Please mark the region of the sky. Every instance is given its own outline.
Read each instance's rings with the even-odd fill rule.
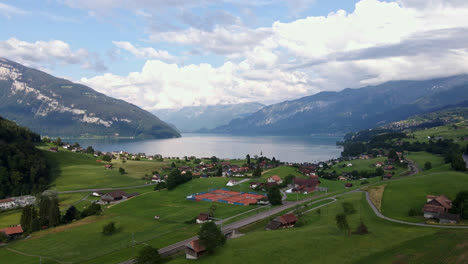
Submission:
[[[347,88],[357,88],[393,80],[419,80],[468,73],[468,0],[398,0],[394,1],[372,0],[293,0],[289,1],[269,0],[33,0],[0,0],[0,56],[88,86],[109,96],[125,100],[149,111],[160,109],[175,109],[187,106],[256,102],[271,104],[315,94],[321,91],[337,91]]]

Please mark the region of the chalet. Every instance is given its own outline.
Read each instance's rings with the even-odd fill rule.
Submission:
[[[452,201],[447,198],[447,197],[443,195],[439,196],[428,195],[426,198],[427,198],[427,203],[424,205],[423,210],[425,219],[426,218],[435,218],[441,213],[443,214],[448,212],[452,207]]]
[[[390,173],[386,173],[383,177],[384,180],[388,180],[391,179],[393,175]]]
[[[237,184],[237,181],[235,180],[229,180],[227,184],[225,185],[228,186],[233,186]]]
[[[155,183],[165,182],[165,181],[160,175],[156,174],[152,176],[151,181]]]
[[[16,207],[16,204],[14,199],[4,199],[0,200],[0,210],[4,210],[9,209]]]
[[[206,251],[205,247],[202,245],[199,239],[195,239],[197,240],[193,240],[186,244],[186,258],[189,259],[197,259],[205,253]]]
[[[375,165],[375,167],[381,167],[385,164],[382,162],[377,162]]]
[[[293,181],[293,187],[292,191],[295,192],[305,193],[305,194],[309,193],[314,192],[319,185],[320,181],[317,179],[307,178],[309,179],[294,178]]]
[[[58,147],[50,147],[49,150],[51,152],[58,152]]]
[[[267,180],[268,183],[272,183],[281,184],[283,182],[281,178],[277,175],[272,175],[274,176],[269,177]]]
[[[121,190],[116,190],[118,191],[113,191],[102,195],[101,200],[108,203],[117,201],[127,199],[128,197],[128,196],[125,192]]]
[[[386,170],[392,170],[395,168],[391,165],[387,166],[383,169]]]
[[[338,179],[340,181],[345,181],[348,179],[342,176],[339,176]]]
[[[272,220],[266,227],[267,230],[275,230],[281,228],[288,228],[293,227],[298,220],[298,219],[294,214],[290,213],[291,214],[286,214],[278,217]]]
[[[140,153],[137,155],[141,158],[146,158],[146,154],[144,153]]]
[[[251,182],[250,184],[250,188],[253,189],[262,188],[264,185],[264,183],[260,182]]]
[[[198,217],[196,218],[196,222],[197,224],[201,224],[211,221],[210,218],[209,214],[207,213],[200,213]]]
[[[0,232],[3,232],[7,237],[11,238],[15,238],[21,236],[23,233],[24,232],[21,226],[22,225],[16,225],[18,226],[9,227],[1,229],[0,228]]]

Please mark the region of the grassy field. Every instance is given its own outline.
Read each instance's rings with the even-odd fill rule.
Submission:
[[[376,168],[374,165],[378,162],[384,162],[388,159],[385,157],[379,157],[377,158],[365,160],[358,159],[349,161],[344,161],[336,164],[332,166],[332,168],[325,171],[330,173],[334,171],[339,175],[340,175],[344,172],[351,172],[354,170],[361,172],[359,171],[375,172]],[[406,169],[396,166],[395,165],[395,169],[390,172],[395,172],[395,173],[394,177],[397,178],[402,172],[406,171]],[[349,163],[353,164],[350,168],[345,165]]]
[[[407,221],[416,222],[424,221],[423,217],[411,217],[407,214],[409,209],[414,208],[419,212],[426,202],[426,195],[445,195],[450,199],[454,199],[457,192],[468,189],[468,174],[448,170],[447,164],[438,168],[442,171],[431,170],[417,176],[398,181],[388,183],[383,194],[382,205],[382,213],[387,216],[393,218]]]
[[[296,168],[288,166],[279,166],[268,171],[263,174],[262,173],[261,179],[265,180],[270,177],[274,175],[278,175],[279,177],[283,179],[289,174],[300,177],[303,175],[299,172],[298,172]]]
[[[368,258],[375,254],[379,254],[404,243],[421,237],[434,234],[437,230],[432,228],[411,227],[385,221],[376,217],[369,207],[362,193],[355,193],[344,197],[338,202],[322,208],[319,215],[316,211],[309,212],[301,221],[305,222],[305,226],[285,230],[267,231],[260,227],[247,235],[231,240],[216,254],[199,259],[196,263],[306,263],[310,262],[319,263],[374,263],[371,258],[368,262],[360,262],[364,258]],[[348,222],[353,230],[358,226],[361,217],[371,233],[362,236],[358,235],[347,236],[337,228],[334,222],[335,215],[342,211],[341,201],[351,202],[358,211],[354,214],[348,217]],[[168,263],[193,263],[182,256]]]
[[[438,137],[442,137],[445,139],[452,139],[456,141],[460,141],[460,137],[468,136],[468,128],[464,127],[458,128],[460,129],[455,129],[450,125],[445,125],[447,126],[432,127],[434,128],[419,130],[414,132],[415,139],[411,139],[410,141],[414,141],[427,142],[429,141],[429,137],[433,138]]]
[[[11,210],[0,213],[0,228],[3,228],[8,227],[14,225],[18,225],[20,222],[21,214],[22,210],[21,209],[17,209],[15,210]]]
[[[431,162],[432,166],[432,168],[435,168],[444,165],[444,158],[427,152],[410,152],[406,157],[411,160],[415,162],[420,169],[423,169],[426,162]]]
[[[187,224],[183,222],[193,219],[201,212],[207,212],[212,203],[190,201],[186,200],[186,195],[197,192],[205,191],[211,188],[217,188],[224,187],[228,179],[224,178],[206,178],[193,180],[176,188],[172,191],[148,192],[106,209],[102,216],[90,217],[63,226],[34,233],[32,239],[14,242],[9,246],[14,249],[32,254],[47,256],[66,262],[82,262],[89,261],[93,263],[93,259],[98,258],[98,263],[112,263],[129,258],[136,253],[132,240],[132,235],[136,244],[144,242],[160,248],[187,238],[196,234],[199,226]],[[217,207],[215,217],[223,219],[254,208],[256,206],[241,206],[218,203],[214,203]],[[115,221],[117,226],[120,231],[116,234],[109,237],[101,235],[102,227],[110,221]],[[121,255],[121,250],[125,250],[131,247],[133,253]],[[153,219],[156,214],[162,218],[158,221]],[[11,259],[11,263],[18,263]]]
[[[52,188],[60,191],[86,189],[97,188],[114,187],[133,186],[146,183],[142,180],[130,177],[131,173],[123,175],[119,173],[117,169],[105,169],[103,163],[97,163],[95,158],[93,156],[85,154],[79,154],[67,151],[61,151],[57,153],[45,152],[53,165],[53,173],[55,177]]]

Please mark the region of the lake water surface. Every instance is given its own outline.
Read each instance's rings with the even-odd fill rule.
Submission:
[[[181,157],[185,156],[208,157],[215,156],[221,158],[244,158],[248,153],[252,156],[262,154],[267,157],[274,157],[282,161],[293,162],[306,162],[325,160],[339,156],[343,148],[336,146],[336,141],[342,140],[342,137],[313,136],[306,137],[288,136],[240,136],[213,134],[205,134],[183,133],[182,138],[166,139],[138,140],[134,139],[68,139],[70,143],[78,142],[82,147],[93,146],[94,149],[107,152],[110,151],[126,151],[132,153],[145,153],[148,155],[160,154],[165,157]]]

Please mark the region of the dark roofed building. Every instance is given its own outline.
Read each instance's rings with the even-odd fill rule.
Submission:
[[[117,201],[128,198],[128,196],[125,192],[121,190],[116,190],[118,191],[113,191],[102,195],[101,200],[105,202],[110,202]]]
[[[195,239],[197,240],[193,240],[186,244],[186,258],[189,259],[197,259],[205,253],[206,251],[205,247],[202,245],[199,239]]]
[[[266,227],[267,230],[275,230],[279,228],[288,228],[293,227],[298,220],[298,219],[294,214],[290,213],[291,214],[286,214],[278,217],[271,221]]]
[[[202,224],[207,222],[210,221],[210,217],[208,213],[200,213],[196,220],[197,224]]]
[[[444,224],[455,224],[459,223],[460,219],[460,215],[456,214],[444,213],[440,213],[434,218],[438,219],[439,223]]]
[[[314,192],[318,186],[319,186],[320,182],[317,178],[310,178],[306,179],[298,178],[294,178],[293,183],[294,186],[293,191],[296,192],[305,192],[307,193]]]

